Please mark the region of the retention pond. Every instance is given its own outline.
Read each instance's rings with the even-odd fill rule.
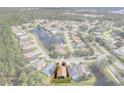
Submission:
[[[40,27],[35,27],[37,28],[33,29],[33,34],[36,35],[43,45],[43,46],[49,50],[51,46],[51,45],[56,44],[64,43],[64,38],[60,35],[59,34],[53,35],[50,34],[42,28]]]

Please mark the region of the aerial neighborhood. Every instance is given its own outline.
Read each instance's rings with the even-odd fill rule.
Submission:
[[[105,75],[109,78],[112,78],[111,81],[119,85],[122,82],[124,82],[124,63],[122,62],[124,59],[124,32],[120,28],[113,26],[114,22],[108,22],[104,21],[100,24],[105,24],[106,29],[101,25],[95,25],[100,23],[96,20],[92,22],[88,20],[84,20],[83,22],[70,21],[66,20],[41,19],[37,19],[30,23],[26,23],[21,25],[16,26],[12,26],[12,30],[13,32],[16,36],[19,42],[22,51],[24,56],[29,64],[31,65],[34,70],[39,71],[47,77],[49,78],[49,82],[52,83],[60,83],[75,82],[79,83],[83,81],[93,80],[93,82],[90,82],[91,84],[95,82],[94,75],[92,69],[97,68],[96,70],[101,69]],[[97,67],[91,65],[95,64],[102,65]]]
[[[124,15],[123,8],[102,8],[98,7],[90,8],[76,8],[72,7],[68,8],[63,8],[59,7],[53,8],[47,8],[0,8],[0,69],[0,85],[24,85],[32,86],[30,85],[37,86],[75,86],[120,86],[124,85]]]

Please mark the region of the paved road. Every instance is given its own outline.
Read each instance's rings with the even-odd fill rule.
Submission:
[[[75,52],[74,51],[73,47],[70,40],[69,39],[68,33],[65,31],[64,30],[65,39],[66,37],[67,44],[69,48],[71,53]]]
[[[82,63],[86,63],[84,62],[88,63],[92,63],[97,62],[97,59],[87,60],[86,60],[82,57],[71,57],[73,58],[69,58],[62,60],[64,59],[49,59],[52,61],[59,62],[63,61],[67,63],[68,64],[73,63],[77,63],[77,64],[81,62]]]

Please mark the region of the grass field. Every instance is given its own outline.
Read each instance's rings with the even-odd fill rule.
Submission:
[[[45,86],[46,85],[53,86],[78,86],[76,85],[81,86],[90,86],[94,85],[96,81],[96,78],[93,74],[91,78],[87,80],[83,80],[79,82],[72,81],[72,80],[68,83],[50,83],[50,79],[52,79],[47,77],[43,74],[42,74],[44,81]]]

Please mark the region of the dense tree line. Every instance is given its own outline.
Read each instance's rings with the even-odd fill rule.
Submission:
[[[8,26],[1,25],[0,28],[0,85],[43,85],[42,81],[42,76],[40,72],[34,72],[34,71],[30,66],[26,68],[27,63],[24,58],[22,54],[21,50],[19,46],[18,41],[15,37],[11,31],[10,27]]]
[[[18,42],[13,35],[11,31],[10,27],[2,25],[1,24],[0,35],[0,85],[12,85],[16,77],[14,76],[18,76],[19,70],[20,72],[21,67],[25,65],[25,62],[20,50],[18,44]]]

